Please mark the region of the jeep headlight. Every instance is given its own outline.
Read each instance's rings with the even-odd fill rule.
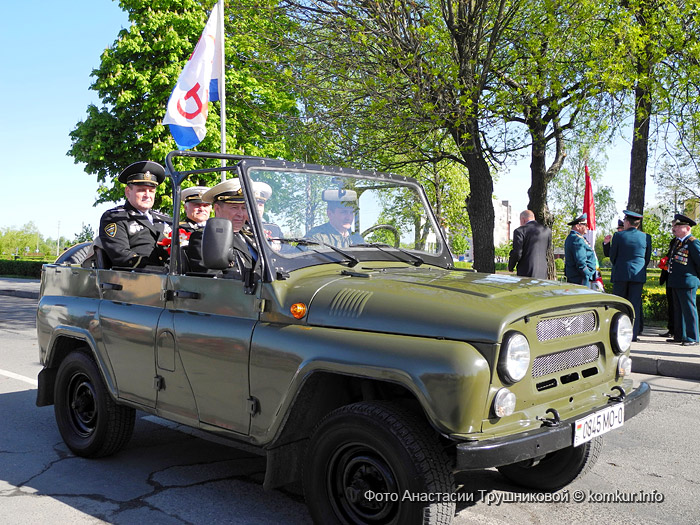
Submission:
[[[502,418],[511,415],[514,411],[516,402],[516,398],[515,394],[506,388],[501,388],[494,397],[493,404],[493,411],[496,417]]]
[[[525,377],[530,364],[530,348],[527,338],[522,334],[518,332],[512,332],[504,338],[499,358],[498,371],[501,378],[506,384],[512,384],[519,381]]]
[[[611,328],[611,338],[613,351],[618,354],[626,352],[630,348],[633,336],[633,328],[631,320],[626,314],[619,313],[614,316]]]

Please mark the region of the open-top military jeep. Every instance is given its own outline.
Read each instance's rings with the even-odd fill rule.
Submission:
[[[455,472],[495,467],[511,481],[532,489],[550,491],[563,487],[591,468],[601,449],[601,434],[618,427],[647,406],[650,392],[646,382],[634,389],[630,378],[631,306],[626,300],[575,285],[457,269],[422,188],[412,179],[395,175],[274,160],[174,151],[165,159],[179,209],[179,185],[197,170],[176,171],[172,161],[182,155],[205,165],[225,156],[230,166],[214,169],[240,179],[249,210],[257,210],[253,182],[266,182],[272,191],[262,214],[250,211],[250,224],[258,254],[253,268],[239,267],[232,249],[230,221],[211,218],[204,232],[201,250],[210,273],[191,273],[178,236],[174,235],[168,269],[85,268],[64,263],[44,266],[37,322],[41,361],[37,405],[53,405],[62,438],[75,454],[91,458],[113,454],[127,443],[134,427],[135,408],[225,437],[267,456],[266,489],[302,480],[308,505],[317,523],[450,523],[455,511]],[[334,245],[331,237],[309,237],[306,232],[327,221],[328,195],[352,208],[353,233],[345,236],[346,247]]]

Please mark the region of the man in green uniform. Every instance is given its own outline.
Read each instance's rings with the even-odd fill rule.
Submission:
[[[306,237],[319,242],[341,248],[348,247],[354,244],[361,244],[365,242],[359,234],[352,232],[357,196],[356,191],[339,189],[341,190],[324,190],[322,197],[327,204],[327,210],[328,222],[307,231]]]
[[[700,279],[700,241],[690,234],[691,227],[696,225],[695,221],[681,214],[676,214],[674,218],[674,232],[678,240],[671,254],[668,264],[668,284],[672,291],[674,303],[675,320],[674,325],[674,339],[668,339],[669,342],[676,342],[680,341],[683,346],[695,346],[699,344],[698,329],[698,316],[696,304],[696,294]]]
[[[590,282],[595,278],[596,266],[596,258],[593,250],[584,236],[588,230],[587,223],[587,214],[584,213],[568,223],[572,228],[565,241],[565,274],[568,282],[585,286],[589,286]]]
[[[628,210],[624,210],[624,229],[613,234],[610,251],[610,258],[612,265],[611,279],[613,283],[613,294],[626,298],[632,303],[635,313],[633,332],[633,341],[637,340],[638,334],[641,330],[642,310],[642,292],[646,277],[646,269],[651,257],[651,236],[638,230],[642,218],[641,214]]]

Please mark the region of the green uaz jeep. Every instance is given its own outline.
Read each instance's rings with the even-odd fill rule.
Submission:
[[[235,246],[231,221],[210,218],[201,239],[202,268],[193,271],[191,246],[173,234],[169,267],[117,268],[101,257],[92,265],[53,264],[44,266],[37,324],[41,363],[37,405],[54,405],[57,424],[68,447],[78,456],[95,457],[116,453],[131,437],[136,409],[216,434],[267,456],[266,489],[302,480],[308,506],[317,523],[450,523],[457,498],[455,472],[495,467],[510,480],[531,489],[553,491],[565,486],[592,467],[601,449],[601,434],[621,426],[649,404],[649,386],[644,382],[635,389],[630,378],[631,306],[626,300],[576,285],[457,269],[422,188],[412,179],[395,175],[274,160],[174,151],[165,160],[173,184],[175,209],[179,209],[180,184],[199,170],[216,169],[239,179],[250,216],[246,234],[254,263],[245,265]],[[172,164],[182,155],[202,164],[196,171],[177,171]],[[222,156],[230,163],[227,168],[211,168]],[[261,182],[270,187],[262,199],[256,190]]]

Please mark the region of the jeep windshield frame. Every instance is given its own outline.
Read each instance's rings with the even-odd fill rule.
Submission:
[[[190,151],[172,151],[166,157],[166,168],[173,183],[173,209],[180,208],[180,184],[192,174],[222,172],[240,179],[249,213],[250,221],[262,258],[257,268],[264,281],[283,279],[292,271],[310,266],[333,263],[349,268],[370,262],[386,262],[413,265],[418,261],[448,269],[453,268],[453,259],[423,187],[413,178],[388,173],[246,156]],[[352,226],[341,246],[333,241],[341,235],[337,230],[328,230],[331,223],[328,208],[339,205],[352,209]],[[206,167],[177,171],[173,165],[173,157],[201,158]],[[179,273],[178,257],[171,257],[170,273]],[[258,199],[260,183],[267,184],[267,199]],[[178,235],[172,237],[172,254],[179,253]],[[315,227],[317,232],[319,226],[325,226],[325,234],[307,235]],[[260,209],[257,202],[263,202],[264,214],[249,212]],[[212,167],[213,159],[223,161],[221,167]],[[174,213],[173,229],[177,227],[179,213]]]
[[[422,186],[414,178],[372,171],[266,159],[249,159],[240,160],[238,167],[250,199],[255,203],[257,183],[265,183],[273,191],[263,205],[265,213],[250,214],[259,246],[263,248],[267,268],[271,270],[270,278],[310,266],[334,263],[350,268],[370,262],[383,262],[400,263],[402,257],[409,266],[419,259],[425,263],[445,268],[452,268],[452,256]],[[350,219],[351,228],[343,238],[339,230],[331,227],[338,224],[338,218],[331,219],[331,208],[344,208]]]

